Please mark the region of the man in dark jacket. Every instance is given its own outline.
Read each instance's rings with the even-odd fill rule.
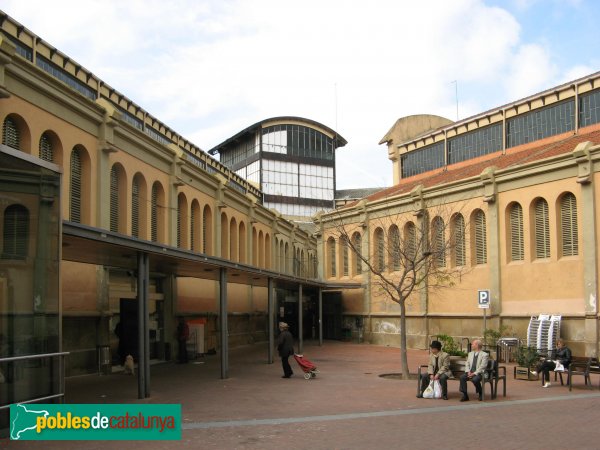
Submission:
[[[279,325],[280,333],[278,338],[278,342],[277,349],[282,361],[282,366],[284,374],[281,378],[290,378],[293,374],[291,367],[288,360],[289,356],[294,355],[293,337],[289,330],[288,324],[284,322],[280,322]]]

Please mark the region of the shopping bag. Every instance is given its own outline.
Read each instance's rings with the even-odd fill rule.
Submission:
[[[564,372],[565,370],[564,366],[562,365],[560,361],[556,360],[555,363],[555,367],[554,371],[557,372]]]
[[[440,380],[434,380],[434,390],[433,397],[434,399],[438,399],[442,397],[442,392],[441,385],[439,381]]]
[[[434,381],[432,380],[428,386],[424,391],[423,394],[423,398],[434,398]]]

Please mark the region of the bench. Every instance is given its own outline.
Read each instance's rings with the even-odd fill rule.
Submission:
[[[498,381],[503,381],[503,396],[506,397],[506,367],[502,366],[498,366],[497,361],[490,358],[482,382],[482,399],[485,400],[485,386],[487,382],[490,386],[491,399],[497,398]],[[465,372],[466,357],[462,359],[452,359],[449,368],[452,373],[453,377],[448,379],[448,381],[453,380],[460,381],[460,378]],[[427,376],[427,371],[428,365],[422,365],[418,367],[417,374],[417,394],[420,394],[421,380],[421,376]]]
[[[569,390],[572,391],[572,377],[579,375],[584,377],[584,384],[592,389],[590,374],[600,374],[600,366],[597,358],[591,357],[583,357],[573,356],[571,360],[569,367],[566,372],[560,371],[554,371],[554,382],[560,377],[561,386],[565,384],[563,377],[563,373],[566,373],[567,377],[566,384],[569,385]],[[540,377],[543,385],[545,381]]]
[[[573,357],[568,369],[568,377],[567,381],[569,386],[569,391],[572,391],[572,382],[573,376],[578,375],[583,376],[585,385],[592,389],[592,387],[590,375],[593,373],[600,374],[600,366],[597,358],[593,357]],[[561,385],[562,383],[562,374],[561,376]]]

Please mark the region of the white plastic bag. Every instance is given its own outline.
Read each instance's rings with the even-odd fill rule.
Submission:
[[[436,399],[440,399],[442,396],[442,392],[441,385],[439,381],[440,380],[434,380],[433,383],[434,384],[433,391],[434,389],[433,398]]]
[[[424,390],[423,394],[423,398],[434,398],[434,382],[432,379],[429,384],[427,388]]]
[[[565,370],[564,366],[562,365],[560,361],[556,360],[555,363],[555,367],[554,371],[557,372],[564,372]]]

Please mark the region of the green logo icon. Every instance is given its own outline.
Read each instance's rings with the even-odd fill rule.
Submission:
[[[12,404],[10,408],[10,439],[15,440],[181,440],[181,405],[177,404],[63,404]]]

